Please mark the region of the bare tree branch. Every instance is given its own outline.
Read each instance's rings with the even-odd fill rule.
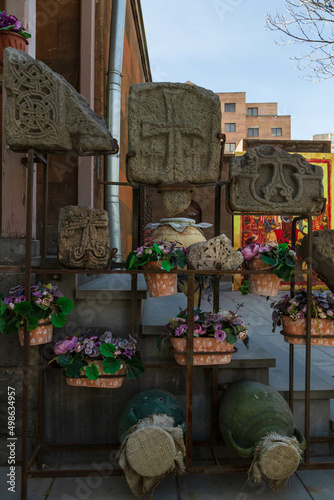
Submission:
[[[286,0],[286,14],[267,14],[266,19],[266,23],[269,30],[278,31],[281,36],[281,43],[286,44],[304,44],[307,48],[307,52],[293,59],[297,68],[301,70],[307,69],[312,72],[306,76],[314,80],[320,81],[334,76],[334,1],[328,0]]]

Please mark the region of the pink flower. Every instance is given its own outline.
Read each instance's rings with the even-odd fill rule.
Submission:
[[[246,339],[248,335],[247,331],[242,331],[244,332],[240,332],[238,336],[240,340],[242,340]]]
[[[268,245],[261,245],[261,247],[259,249],[259,253],[262,253],[271,251],[271,247]]]
[[[163,252],[165,254],[169,254],[171,250],[171,247],[169,246],[165,248],[164,247]]]
[[[196,323],[199,319],[199,315],[195,315],[194,318],[194,323]]]
[[[194,335],[201,335],[205,334],[205,330],[204,332],[200,324],[196,323],[195,325],[194,323]]]
[[[256,243],[252,243],[252,244],[246,246],[241,249],[241,252],[245,261],[251,260],[253,258],[259,253],[260,245]]]
[[[63,340],[56,343],[54,347],[54,351],[56,355],[67,354],[65,353],[72,352],[75,348],[76,343],[77,345],[78,340],[79,339],[75,336],[71,337],[69,337]]]
[[[215,334],[214,335],[215,338],[219,341],[224,341],[226,338],[226,334],[224,330],[216,330]]]
[[[327,314],[330,318],[331,317],[334,315],[334,312],[331,310],[327,310]]]
[[[143,246],[139,247],[138,247],[136,251],[137,253],[137,255],[142,255],[145,247]]]
[[[152,254],[152,249],[146,249],[145,252],[145,254]]]

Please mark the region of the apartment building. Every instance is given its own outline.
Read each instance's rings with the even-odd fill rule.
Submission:
[[[226,143],[225,152],[233,152],[237,147],[239,142],[243,139],[248,138],[289,140],[291,137],[291,115],[277,115],[277,102],[263,103],[246,103],[246,92],[232,92],[230,93],[218,93],[221,102],[222,116],[222,132],[226,134]]]
[[[331,143],[331,153],[334,153],[334,133],[325,133],[321,134],[316,134],[312,136],[312,140],[319,141],[330,141]]]

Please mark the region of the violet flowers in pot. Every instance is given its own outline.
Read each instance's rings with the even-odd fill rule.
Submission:
[[[272,241],[265,244],[252,243],[242,248],[241,251],[247,268],[256,270],[263,269],[270,271],[270,274],[250,274],[248,278],[248,289],[245,283],[240,287],[240,291],[244,294],[248,292],[268,296],[276,296],[280,285],[281,280],[288,282],[295,267],[295,253],[287,243],[279,243]]]
[[[0,66],[3,66],[3,53],[5,48],[10,47],[20,50],[25,50],[26,45],[28,45],[28,41],[27,39],[31,37],[31,34],[27,32],[23,25],[15,16],[11,15],[6,15],[5,11],[0,11]]]
[[[283,329],[282,333],[286,342],[294,344],[300,344],[304,345],[306,341],[307,294],[306,290],[299,290],[293,298],[288,295],[283,296],[278,302],[272,304],[273,310],[272,316],[273,322],[273,332],[277,325],[282,325]],[[311,311],[311,345],[334,346],[334,294],[329,292],[327,293],[321,290],[312,290]]]
[[[25,286],[17,286],[9,290],[8,294],[5,296],[0,295],[0,331],[5,334],[10,334],[18,332],[21,345],[24,345],[24,334],[25,324],[30,337],[30,345],[36,345],[51,342],[53,327],[59,328],[65,325],[66,321],[66,316],[73,310],[74,306],[73,302],[69,299],[63,296],[56,285],[49,284],[44,285],[40,284],[31,286],[31,297],[29,301],[25,294]]]
[[[58,365],[65,369],[66,380],[68,385],[87,387],[116,388],[121,386],[125,376],[129,379],[134,379],[143,374],[145,370],[143,363],[139,358],[139,354],[137,350],[137,341],[131,335],[127,338],[114,337],[111,331],[106,331],[101,335],[97,335],[85,333],[68,337],[56,343],[54,347],[54,351],[57,356],[50,361],[57,361]]]
[[[247,328],[239,315],[230,311],[219,310],[218,313],[205,312],[195,308],[194,313],[194,343],[193,347],[194,355],[194,365],[223,364],[230,362],[235,343],[240,339],[248,346],[248,339]],[[187,334],[188,329],[187,320],[188,317],[187,310],[183,310],[175,317],[170,319],[168,324],[164,328],[162,334],[162,340],[170,338],[177,363],[182,364],[186,364]]]
[[[173,295],[177,293],[177,273],[169,274],[167,273],[178,266],[182,269],[186,266],[186,251],[183,247],[179,247],[173,242],[157,242],[150,246],[142,246],[129,253],[126,263],[126,269],[130,270],[133,269],[135,270],[140,268],[157,270],[160,269],[164,271],[163,273],[144,274],[150,297],[154,297]]]

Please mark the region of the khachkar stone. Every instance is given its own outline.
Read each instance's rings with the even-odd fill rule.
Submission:
[[[4,52],[4,84],[7,94],[4,120],[5,124],[6,143],[13,151],[20,151],[33,148],[41,152],[64,151],[74,151],[79,154],[98,153],[116,153],[118,149],[117,143],[112,137],[106,126],[104,119],[91,110],[87,101],[61,76],[53,71],[41,61],[36,60],[24,52],[8,47]]]
[[[190,269],[203,270],[218,270],[222,269],[231,270],[236,270],[242,263],[244,259],[240,251],[235,251],[230,241],[225,234],[222,234],[208,241],[196,243],[188,247],[186,257],[187,263]]]
[[[312,268],[318,275],[319,279],[326,283],[329,289],[334,293],[334,230],[328,229],[313,232],[312,259]],[[308,255],[308,236],[306,235],[302,240],[301,245],[297,246],[298,255],[307,261]]]
[[[156,185],[162,194],[163,211],[166,217],[173,217],[191,204],[191,191],[198,185],[216,182],[219,174],[220,154],[220,143],[217,136],[221,129],[220,97],[210,91],[194,85],[174,83],[144,83],[131,85],[129,100],[129,143],[128,170],[130,178],[136,183]]]
[[[108,267],[110,256],[110,242],[108,220],[108,216],[107,212],[101,209],[93,209],[88,207],[68,206],[60,209],[58,228],[58,261],[64,266],[70,268],[104,269]]]
[[[301,154],[290,154],[281,149],[266,145],[262,145],[248,150],[245,155],[230,159],[229,205],[233,211],[248,212],[266,212],[272,214],[298,214],[313,213],[321,211],[324,203],[323,184],[323,172],[321,167],[308,163]]]

